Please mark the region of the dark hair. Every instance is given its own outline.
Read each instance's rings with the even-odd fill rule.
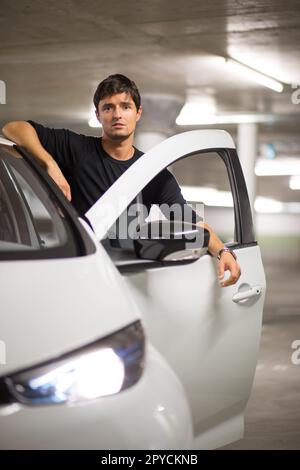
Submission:
[[[139,110],[141,103],[141,99],[140,94],[136,85],[134,82],[125,76],[120,74],[115,74],[109,76],[101,82],[99,84],[95,92],[93,100],[96,109],[98,112],[98,107],[100,100],[106,97],[125,92],[130,94],[136,106],[137,110]]]

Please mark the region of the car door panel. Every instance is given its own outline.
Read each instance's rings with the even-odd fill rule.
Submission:
[[[171,138],[156,147],[142,157],[125,172],[87,214],[100,240],[132,200],[155,175],[168,165],[185,156],[215,149],[227,151],[226,166],[228,170],[234,203],[236,242],[233,246],[241,268],[241,277],[235,285],[223,288],[218,285],[217,261],[208,254],[191,263],[183,265],[165,266],[132,270],[123,276],[130,292],[142,314],[150,340],[172,367],[182,383],[187,395],[193,418],[196,448],[211,448],[226,444],[241,437],[243,433],[243,418],[245,407],[250,395],[257,361],[266,284],[259,246],[253,238],[251,213],[243,174],[230,136],[222,131],[192,131]],[[107,212],[107,207],[114,209]]]
[[[262,319],[265,279],[258,246],[252,246],[235,250],[242,268],[242,274],[238,284],[225,288],[220,288],[217,281],[216,262],[209,254],[189,265],[146,270],[141,273],[126,276],[126,282],[143,315],[147,330],[153,343],[171,365],[184,385],[191,408],[195,430],[199,435],[227,420],[229,429],[233,418],[242,416],[251,391],[257,359]],[[235,304],[232,299],[240,286],[245,283],[259,285],[264,289],[259,297]],[[230,435],[230,430],[223,426],[224,439]],[[241,436],[243,419],[236,422],[240,427],[239,433]],[[198,445],[203,444],[200,438]]]

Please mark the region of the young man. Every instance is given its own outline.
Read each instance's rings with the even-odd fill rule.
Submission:
[[[26,149],[31,154],[45,167],[48,173],[75,207],[80,214],[84,214],[104,193],[116,180],[130,166],[143,154],[133,146],[135,128],[142,114],[141,100],[139,92],[134,82],[122,75],[116,74],[108,77],[99,84],[94,96],[95,111],[97,118],[102,125],[102,138],[91,137],[77,134],[65,129],[50,129],[32,121],[17,121],[6,124],[2,130],[4,135]],[[143,202],[148,208],[153,204],[164,204],[171,205],[176,203],[182,206],[186,203],[176,180],[166,168],[152,180],[143,191]],[[233,253],[224,246],[212,229],[198,219],[197,223],[208,229],[210,233],[209,252],[214,256],[219,256],[219,279],[223,279],[225,270],[230,270],[230,278],[220,284],[224,286],[234,284],[240,278],[240,268]]]

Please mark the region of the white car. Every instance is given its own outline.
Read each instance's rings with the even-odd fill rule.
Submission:
[[[2,137],[0,144],[0,278],[1,299],[0,340],[0,449],[209,449],[221,446],[243,437],[244,411],[250,395],[257,361],[266,283],[259,247],[253,236],[251,213],[244,179],[233,141],[225,131],[203,130],[182,133],[168,139],[144,155],[125,172],[81,219],[44,170],[25,152]],[[200,158],[204,155],[207,163],[213,155],[221,159],[228,176],[233,203],[235,234],[230,244],[238,258],[243,273],[236,285],[219,288],[216,272],[217,261],[207,253],[207,231],[199,247],[183,238],[167,240],[163,237],[141,237],[129,245],[109,242],[107,236],[116,222],[152,178],[165,168],[184,158]]]

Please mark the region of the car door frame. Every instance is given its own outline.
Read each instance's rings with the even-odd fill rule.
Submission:
[[[220,131],[192,131],[175,136],[160,144],[137,161],[123,174],[86,215],[95,227],[97,237],[101,240],[116,220],[116,211],[120,215],[157,172],[177,161],[195,155],[217,153],[225,163],[234,203],[235,241],[229,244],[237,251],[242,270],[241,280],[235,285],[222,289],[218,285],[215,259],[208,255],[190,262],[189,266],[180,261],[171,267],[161,263],[136,259],[128,261],[131,270],[118,269],[124,274],[123,279],[143,316],[150,341],[171,366],[183,385],[189,404],[194,424],[194,448],[215,448],[241,438],[243,434],[244,411],[251,392],[258,354],[265,289],[265,279],[258,242],[254,240],[252,217],[247,189],[241,166],[233,141],[227,133],[220,135]],[[234,303],[233,295],[258,284],[262,287],[258,296],[243,303]],[[118,206],[117,196],[125,197],[114,214],[101,212],[107,204]],[[155,161],[166,149],[175,153],[162,162]],[[180,155],[178,140],[183,144],[185,151]],[[203,281],[197,289],[199,274],[203,275]],[[149,176],[148,171],[152,163],[155,168]],[[213,379],[213,389],[208,388]],[[195,140],[190,142],[191,133]],[[201,147],[201,140],[206,144]],[[134,190],[129,186],[134,183]],[[166,335],[171,339],[166,342]],[[182,337],[181,343],[176,340]]]
[[[226,168],[233,198],[234,204],[235,236],[235,241],[232,245],[237,248],[242,248],[246,246],[257,245],[254,235],[251,209],[245,180],[234,142],[231,137],[226,131],[216,130],[196,130],[186,132],[173,136],[156,146],[141,157],[128,169],[120,177],[92,207],[85,214],[95,231],[98,239],[102,240],[123,211],[148,183],[157,174],[165,168],[179,160],[185,159],[193,155],[199,155],[205,153],[217,153],[222,159]],[[128,195],[128,188],[136,178],[136,190]],[[157,153],[164,158],[166,152],[168,157],[161,160],[161,165],[157,164],[158,158]],[[117,204],[117,195],[125,200]],[[142,184],[140,177],[146,175]],[[155,169],[151,168],[151,160]],[[133,265],[131,261],[130,265],[132,270]],[[143,174],[143,165],[145,166]]]

